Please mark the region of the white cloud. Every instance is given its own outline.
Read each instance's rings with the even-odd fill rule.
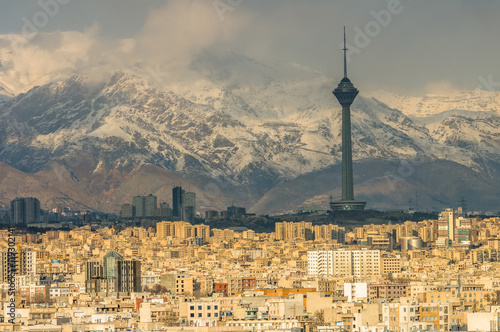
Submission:
[[[141,67],[163,68],[173,64],[184,66],[188,65],[192,57],[208,48],[216,48],[235,39],[249,21],[248,12],[241,6],[226,14],[224,20],[220,20],[212,1],[200,0],[173,0],[161,9],[151,11],[143,27],[133,39],[115,39],[102,37],[97,24],[92,25],[82,32],[70,31],[39,32],[28,36],[22,35],[0,35],[0,85],[13,94],[25,91],[35,85],[44,84],[55,79],[63,78],[74,73],[85,74],[97,81],[106,79],[112,71]]]
[[[142,31],[138,34],[135,53],[143,59],[148,60],[154,64],[176,61],[187,61],[195,54],[209,47],[214,47],[220,43],[229,42],[235,39],[248,21],[248,17],[243,7],[237,7],[221,21],[211,1],[203,0],[173,0],[160,10],[156,10],[151,12]]]
[[[24,91],[32,86],[46,83],[54,79],[64,77],[75,72],[79,64],[88,63],[89,52],[96,43],[96,28],[83,32],[62,32],[40,33],[28,36],[18,35],[6,35],[0,36],[0,42],[3,47],[0,50],[0,60],[2,64],[0,68],[0,80],[6,83],[8,91],[14,94]]]
[[[212,0],[174,0],[141,3],[141,10],[139,14],[137,2],[130,0],[113,12],[114,5],[96,3],[72,2],[60,10],[43,29],[33,36],[0,36],[0,85],[11,91],[18,91],[35,84],[42,84],[48,80],[75,72],[89,74],[97,80],[103,79],[113,70],[152,68],[161,72],[181,72],[194,57],[206,50],[229,50],[266,62],[278,61],[299,63],[320,71],[337,80],[342,72],[342,53],[340,49],[342,25],[347,25],[348,42],[356,38],[355,27],[363,28],[374,19],[369,13],[387,9],[389,0],[353,1],[266,0],[220,1],[234,6],[225,12],[222,21]],[[399,14],[353,58],[349,74],[361,91],[380,89],[395,91],[399,93],[423,93],[430,82],[446,81],[461,89],[472,89],[479,85],[479,77],[499,77],[496,59],[500,46],[493,40],[500,23],[494,13],[500,6],[500,2],[480,1],[471,5],[466,1],[449,0],[427,3],[402,1],[404,10]],[[85,29],[81,27],[94,21],[100,22]],[[128,26],[123,22],[125,17],[131,22]],[[32,18],[32,13],[27,11],[25,17]],[[431,84],[428,89],[442,88]],[[18,19],[10,19],[18,24],[23,23]],[[39,6],[33,5],[34,10],[40,10]],[[154,8],[146,15],[147,8]],[[452,21],[445,17],[456,17]]]

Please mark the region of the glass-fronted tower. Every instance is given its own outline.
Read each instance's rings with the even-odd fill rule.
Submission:
[[[366,202],[355,200],[354,195],[353,175],[352,154],[351,129],[351,122],[350,107],[359,92],[351,82],[347,76],[347,64],[345,26],[344,29],[344,76],[338,86],[333,92],[342,107],[342,199],[339,201],[330,202],[332,211],[346,211],[363,210],[366,204]]]

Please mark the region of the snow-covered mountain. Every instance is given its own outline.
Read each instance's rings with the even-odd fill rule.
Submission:
[[[369,94],[370,96],[392,107],[402,111],[405,115],[415,117],[427,117],[439,114],[451,110],[458,111],[481,112],[490,112],[500,114],[500,92],[484,90],[479,88],[472,91],[451,91],[444,94],[428,94],[421,96],[403,96],[385,91],[377,91]]]
[[[249,206],[261,200],[270,190],[303,174],[314,174],[339,163],[341,158],[341,110],[331,91],[338,84],[336,80],[295,64],[280,64],[269,66],[230,52],[219,55],[207,53],[194,58],[188,70],[173,67],[163,70],[140,66],[112,72],[107,80],[97,82],[91,77],[75,74],[40,85],[0,102],[0,161],[28,173],[42,172],[53,167],[62,167],[72,175],[63,180],[78,182],[83,191],[104,197],[118,186],[112,178],[116,172],[133,172],[147,165],[155,165],[190,180],[207,195],[207,205],[213,204],[220,208],[228,202]],[[435,100],[427,105],[437,111],[426,111],[424,118],[418,108],[404,108],[403,98],[386,99],[391,107],[374,98],[364,98],[362,92],[353,105],[352,114],[354,160],[367,163],[373,160],[400,161],[405,160],[448,161],[467,167],[472,174],[485,175],[493,181],[500,181],[496,166],[500,161],[500,117],[495,110],[455,110],[455,104]],[[279,211],[283,208],[260,202],[258,212]],[[94,201],[85,205],[98,209],[111,207]],[[395,168],[396,176],[408,178],[412,175]],[[112,204],[115,211],[120,203],[119,197],[115,197]],[[211,202],[208,196],[222,196]],[[447,205],[442,202],[431,207]],[[432,192],[432,188],[419,188]]]

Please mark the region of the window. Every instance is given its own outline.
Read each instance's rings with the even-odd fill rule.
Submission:
[[[194,317],[194,313],[192,313],[191,312],[190,317]]]
[[[198,317],[202,317],[202,313],[198,313]]]
[[[190,306],[190,310],[194,310],[194,306]]]

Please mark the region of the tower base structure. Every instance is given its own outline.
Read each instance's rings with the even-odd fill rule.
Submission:
[[[330,202],[330,207],[332,211],[359,211],[364,210],[366,203],[367,202],[355,200],[339,200],[341,201],[336,201]]]

